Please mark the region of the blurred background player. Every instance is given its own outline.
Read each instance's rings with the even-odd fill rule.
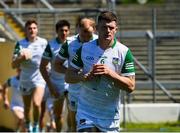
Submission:
[[[47,43],[47,40],[38,36],[38,25],[36,21],[32,19],[26,21],[25,26],[25,30],[26,36],[23,40],[18,41],[15,47],[14,52],[12,63],[12,67],[15,68],[19,67],[21,68],[20,81],[20,90],[23,96],[24,108],[24,112],[26,128],[27,131],[30,131],[31,123],[30,111],[31,109],[31,101],[33,104],[33,132],[38,132],[39,130],[39,118],[41,110],[40,109],[42,100],[44,93],[45,84],[46,84],[39,70],[39,68],[43,52],[46,47]]]
[[[39,124],[40,126],[40,132],[45,132],[43,131],[50,132],[55,132],[56,130],[56,126],[54,117],[53,108],[53,99],[50,94],[49,91],[49,90],[46,86],[44,95],[41,105],[41,111],[39,123],[41,124]],[[46,112],[47,112],[49,118],[45,124],[44,121],[44,120]]]
[[[64,72],[64,68],[63,64],[68,58],[68,62],[70,62],[78,49],[82,46],[83,43],[88,42],[92,40],[97,39],[97,35],[94,34],[95,30],[95,23],[94,19],[85,17],[80,19],[79,20],[77,24],[77,31],[78,33],[75,38],[70,44],[66,44],[62,46],[60,50],[56,59],[55,65],[56,71],[63,73]],[[70,111],[69,115],[71,124],[70,125],[69,130],[72,131],[76,131],[76,121],[75,117],[77,108],[77,104],[80,90],[81,86],[80,84],[69,84],[68,93],[68,107]]]
[[[20,71],[21,71],[18,67],[17,70],[17,75],[9,78],[3,85],[3,95],[4,107],[5,109],[9,109],[10,108],[13,113],[13,114],[15,118],[16,131],[25,131],[24,124],[24,108],[23,103],[22,96],[19,90],[19,85]],[[11,88],[12,89],[11,93],[12,91],[11,100],[11,104],[9,103],[8,94],[8,88]]]
[[[57,54],[59,50],[63,45],[68,44],[71,40],[68,39],[68,38],[70,31],[70,23],[66,20],[59,20],[56,24],[55,28],[56,28],[57,37],[49,41],[47,46],[43,54],[42,60],[41,61],[40,70],[42,75],[46,82],[50,92],[54,99],[54,103],[53,107],[54,109],[54,113],[56,125],[56,131],[59,132],[61,131],[62,126],[63,122],[63,118],[62,115],[63,109],[66,89],[64,88],[67,86],[64,79],[64,74],[56,72],[54,69],[54,62]],[[50,70],[47,69],[50,62],[51,66],[50,64]]]

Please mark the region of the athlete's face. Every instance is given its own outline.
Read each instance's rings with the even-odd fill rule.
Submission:
[[[70,28],[69,30],[68,26],[64,26],[62,27],[57,30],[58,38],[63,42],[66,40],[70,33]]]
[[[91,23],[87,21],[88,22],[84,22],[84,25],[80,27],[79,28],[79,35],[82,42],[87,42],[91,40],[94,32],[94,28],[91,24]]]
[[[117,29],[117,25],[115,21],[113,21],[101,20],[98,24],[98,26],[97,26],[99,38],[102,39],[109,41],[113,40],[115,36]]]
[[[37,37],[38,31],[37,25],[34,23],[33,23],[29,25],[24,29],[26,30],[26,34],[27,38],[31,40]]]

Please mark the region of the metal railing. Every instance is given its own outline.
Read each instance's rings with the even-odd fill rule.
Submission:
[[[156,102],[156,86],[158,86],[164,93],[166,95],[174,102],[178,102],[168,91],[165,86],[162,85],[156,78],[156,71],[155,64],[156,56],[155,52],[156,46],[156,38],[170,38],[168,37],[179,38],[180,36],[180,31],[166,31],[168,32],[161,31],[157,31],[156,23],[157,19],[156,9],[153,9],[152,12],[152,28],[151,30],[143,31],[125,31],[119,32],[117,33],[117,37],[124,38],[145,38],[147,39],[149,44],[148,45],[148,65],[149,63],[148,69],[139,61],[135,58],[134,58],[136,63],[140,68],[148,77],[151,81],[152,88],[153,92],[153,102]],[[106,9],[89,8],[91,9],[75,8],[76,9],[67,8],[63,9],[63,8],[58,9],[56,8],[51,9],[45,8],[29,8],[27,9],[23,8],[19,9],[15,8],[9,8],[1,2],[2,5],[4,5],[4,8],[0,10],[1,11],[8,13],[20,14],[24,15],[23,14],[29,15],[28,14],[42,14],[46,13],[53,14],[74,13],[82,13],[86,14],[94,12],[98,13]],[[142,84],[137,83],[137,88]],[[55,15],[54,15],[55,17],[57,16]],[[23,23],[22,26],[24,23],[23,21]]]

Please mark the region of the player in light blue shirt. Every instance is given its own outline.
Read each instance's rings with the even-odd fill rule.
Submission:
[[[56,129],[58,133],[59,131],[60,133],[63,122],[62,124],[62,112],[64,101],[66,88],[66,84],[64,78],[64,73],[60,73],[55,71],[54,64],[56,56],[58,52],[63,45],[67,45],[71,40],[68,36],[70,32],[70,23],[66,20],[59,20],[56,24],[56,29],[57,37],[49,41],[47,46],[43,54],[42,61],[41,60],[40,70],[47,84],[47,86],[50,92],[54,99],[54,108],[53,106],[55,119],[56,125]],[[47,69],[47,68],[50,62],[50,70]],[[64,63],[64,68],[65,70],[67,66]]]
[[[65,80],[69,83],[74,83],[81,82],[83,86],[81,88],[81,92],[79,96],[77,112],[77,130],[81,132],[119,132],[120,122],[120,118],[121,90],[124,90],[128,92],[132,92],[135,87],[135,73],[133,57],[131,52],[129,48],[116,40],[115,35],[117,28],[117,18],[115,14],[109,11],[104,11],[99,15],[98,20],[97,28],[98,34],[98,39],[87,43],[83,44],[81,48],[77,50],[76,54],[66,72]]]
[[[9,109],[10,106],[11,110],[13,113],[15,117],[16,127],[16,131],[23,131],[23,132],[25,131],[24,124],[24,106],[21,93],[19,89],[19,85],[20,71],[21,71],[19,68],[15,71],[17,71],[17,75],[15,76],[13,76],[9,78],[8,79],[3,85],[3,97],[4,105],[5,109]],[[12,93],[11,98],[11,102],[9,105],[8,95],[8,91],[9,93],[8,88],[10,87],[12,91],[10,92]]]
[[[97,35],[94,34],[95,30],[95,21],[91,18],[84,17],[79,21],[77,26],[78,34],[78,36],[77,34],[74,41],[73,41],[68,45],[69,44],[65,45],[62,46],[56,59],[55,66],[57,70],[59,69],[61,70],[63,66],[62,66],[64,62],[68,59],[68,64],[71,62],[76,52],[83,44],[83,43],[91,41],[97,39]],[[68,128],[70,128],[69,131],[75,132],[76,130],[76,121],[75,117],[77,109],[77,106],[79,94],[81,90],[81,84],[77,83],[78,84],[69,84],[68,93],[68,106],[70,114],[71,123],[71,127]]]
[[[44,94],[45,82],[39,70],[39,68],[43,52],[46,47],[47,43],[47,40],[38,36],[38,26],[36,21],[34,20],[28,20],[25,24],[25,28],[26,36],[25,38],[17,42],[16,46],[15,47],[13,56],[12,65],[13,68],[17,68],[19,67],[21,68],[20,81],[20,90],[23,96],[24,108],[24,113],[26,125],[26,130],[29,131],[30,129],[31,119],[30,114],[31,106],[31,102],[33,102],[33,130],[34,132],[39,131],[39,120],[40,108],[42,100]]]

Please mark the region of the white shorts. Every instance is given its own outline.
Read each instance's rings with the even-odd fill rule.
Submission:
[[[20,86],[20,91],[22,95],[28,95],[32,94],[32,93],[35,88],[36,87],[32,88],[24,87]],[[37,84],[37,87],[42,87],[40,88],[45,89],[45,84]]]
[[[68,96],[68,106],[70,110],[75,112],[76,111],[77,111],[78,98],[79,97],[74,94],[71,94],[69,91]]]
[[[48,110],[48,112],[51,112],[53,109],[53,101],[54,103],[53,98],[48,98],[46,101],[46,107]]]
[[[64,80],[60,81],[59,80],[51,79],[51,81],[54,85],[56,90],[60,95],[60,97],[64,97],[64,92],[66,91],[65,86],[66,88],[66,82],[65,84]]]
[[[81,113],[77,112],[76,118],[77,122],[77,130],[88,128],[96,127],[97,128],[101,131],[104,132],[117,132],[119,133],[120,131],[120,120],[118,119],[100,119],[92,117],[84,113],[80,112]]]
[[[43,101],[47,101],[48,98],[51,98],[51,95],[48,87],[46,86],[48,85],[46,85],[43,98]]]
[[[24,112],[24,108],[21,106],[11,105],[11,110],[13,111],[18,110],[22,112]]]

